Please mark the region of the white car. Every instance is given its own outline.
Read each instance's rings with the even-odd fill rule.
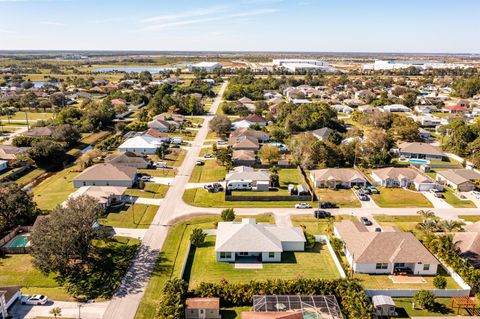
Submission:
[[[44,295],[40,295],[36,294],[37,295],[28,296],[30,295],[25,295],[21,297],[21,304],[26,305],[24,304],[35,305],[43,305],[48,301],[48,297]]]
[[[166,162],[157,162],[153,165],[157,168],[167,168],[168,166]]]
[[[472,195],[478,199],[480,199],[480,192],[478,191],[472,191]]]
[[[142,181],[147,182],[151,180],[152,178],[151,176],[143,175],[145,176],[141,176],[140,179]]]
[[[299,203],[295,205],[295,208],[300,209],[307,209],[312,207],[309,204],[305,203]]]

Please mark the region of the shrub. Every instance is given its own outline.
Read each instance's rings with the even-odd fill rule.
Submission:
[[[433,285],[438,289],[445,289],[447,284],[446,278],[440,275],[438,275],[434,278],[433,283]]]
[[[425,290],[421,290],[414,294],[414,302],[424,309],[433,309],[435,305],[435,296],[431,291]]]
[[[202,245],[204,243],[206,235],[203,231],[202,229],[196,228],[194,229],[193,229],[192,233],[190,236],[190,241],[193,246],[198,247]]]
[[[304,230],[304,234],[306,239],[305,248],[305,250],[312,250],[315,246],[316,243],[314,235],[311,234],[305,231]]]
[[[222,209],[221,215],[221,219],[224,221],[233,221],[235,218],[235,213],[233,208],[228,208],[223,210]]]
[[[158,314],[158,318],[162,319],[179,318],[184,318],[184,313],[185,301],[188,287],[187,283],[182,280],[183,279],[175,278],[166,282],[166,283],[163,289],[162,297],[160,300]]]

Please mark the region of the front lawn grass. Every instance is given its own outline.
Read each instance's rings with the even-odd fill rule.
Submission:
[[[458,218],[462,219],[468,222],[472,222],[474,223],[480,221],[480,215],[458,215]]]
[[[423,283],[395,283],[385,275],[358,274],[353,274],[353,278],[356,278],[360,280],[363,287],[367,289],[432,289],[436,289],[433,283],[435,276],[421,276],[427,282]],[[440,265],[438,269],[438,274],[444,276],[447,282],[446,289],[461,289],[461,287],[454,281],[452,277],[448,275],[444,269]]]
[[[123,208],[109,211],[106,217],[102,218],[99,220],[102,225],[113,227],[124,228],[141,228],[145,229],[149,227],[154,217],[158,210],[158,206],[153,205],[137,204],[126,204]]]
[[[46,172],[45,169],[39,168],[33,168],[33,169],[24,175],[19,178],[15,180],[16,183],[23,186],[28,184],[41,175]]]
[[[376,203],[379,206],[383,208],[411,207],[429,208],[433,207],[432,203],[424,196],[419,192],[414,191],[406,190],[402,188],[391,188],[377,187],[380,193],[381,194],[372,194],[371,197]]]
[[[352,208],[361,207],[361,204],[351,189],[337,189],[319,188],[315,188],[315,192],[320,202],[331,202],[336,203],[338,207],[343,208]]]
[[[436,306],[431,310],[421,309],[417,304],[415,309],[412,309],[413,298],[393,298],[396,306],[396,311],[398,314],[398,318],[409,318],[419,316],[452,316],[455,314],[456,310],[451,309],[451,298],[435,298]],[[461,309],[459,315],[466,316],[470,316],[465,309]]]
[[[445,188],[445,190],[442,194],[444,195],[445,201],[451,205],[456,208],[476,208],[476,205],[470,200],[463,200],[457,197],[454,193],[450,188]]]
[[[133,196],[143,198],[153,198],[157,199],[164,198],[166,193],[168,190],[168,185],[152,183],[153,182],[146,182],[145,185],[144,189],[127,189],[125,193],[125,195],[129,196]]]
[[[28,119],[29,121],[42,120],[47,120],[53,117],[53,113],[49,113],[33,112],[28,111]],[[26,116],[24,111],[19,111],[9,117],[5,115],[0,116],[0,120],[7,122],[8,122],[8,119],[13,120],[21,120],[26,121]]]
[[[311,234],[320,234],[324,235],[331,234],[333,230],[333,223],[338,222],[344,220],[357,220],[356,216],[344,215],[336,215],[331,218],[317,219],[312,215],[291,215],[291,221],[294,226],[300,226],[306,231]]]
[[[177,172],[177,170],[176,169],[164,168],[161,168],[157,169],[138,169],[137,172],[140,173],[147,174],[153,177],[171,178],[176,176]]]
[[[34,199],[41,210],[52,210],[68,198],[68,196],[76,190],[73,185],[73,180],[79,173],[76,166],[74,166],[55,173],[33,188]]]
[[[190,177],[189,182],[194,183],[205,183],[221,181],[225,178],[226,171],[225,167],[219,165],[215,159],[204,160],[204,165],[200,166],[195,166]]]
[[[282,255],[282,262],[278,263],[263,263],[263,269],[235,269],[233,263],[216,262],[215,243],[215,236],[207,236],[205,243],[200,247],[192,248],[190,252],[184,278],[189,284],[190,289],[195,288],[200,282],[210,282],[217,283],[224,279],[231,283],[236,282],[248,282],[252,280],[262,280],[282,278],[283,279],[294,279],[299,277],[310,278],[319,278],[330,279],[339,278],[338,271],[335,266],[332,258],[326,247],[318,243],[311,251],[299,252],[284,252]]]
[[[184,191],[183,199],[186,203],[193,206],[202,207],[238,208],[242,207],[245,208],[257,207],[260,208],[293,208],[296,202],[294,201],[229,201],[225,201],[225,197],[224,192],[214,193],[210,193],[202,188],[192,188]],[[262,192],[254,192],[259,194]],[[314,203],[309,203],[312,205]]]
[[[183,149],[179,148],[173,148],[175,149],[170,149],[168,154],[165,155],[164,159],[159,158],[157,155],[149,155],[150,159],[154,162],[167,162],[168,167],[176,167],[181,166],[186,155],[187,151]]]

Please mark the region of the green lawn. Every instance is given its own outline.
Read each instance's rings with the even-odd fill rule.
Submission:
[[[219,165],[215,159],[210,159],[208,160],[204,160],[205,165],[201,166],[195,166],[190,178],[189,182],[196,183],[204,183],[222,181],[225,177],[226,171],[225,167]]]
[[[137,204],[127,204],[122,209],[109,211],[107,217],[99,219],[101,224],[107,226],[123,228],[141,228],[145,229],[149,227],[154,217],[158,210],[158,206],[151,205]]]
[[[27,173],[16,180],[15,182],[20,185],[26,185],[28,184],[38,177],[44,173],[45,173],[45,170],[41,168],[33,168],[32,170]]]
[[[425,197],[419,192],[407,190],[400,188],[391,188],[377,187],[381,194],[372,194],[371,197],[376,203],[379,206],[385,208],[408,207],[415,207],[428,208],[433,207],[432,203]]]
[[[311,214],[309,215],[295,215],[291,216],[291,219],[293,226],[299,226],[305,229],[308,233],[315,234],[321,234],[325,235],[330,234],[333,230],[333,223],[343,220],[357,220],[356,216],[342,215],[337,215],[330,219],[317,219]]]
[[[32,266],[32,257],[28,254],[12,254],[0,259],[0,286],[18,285],[22,286],[22,293],[29,294],[46,294],[49,298],[61,301],[72,301],[73,299],[56,281],[53,275],[46,276]]]
[[[76,171],[77,167],[69,167],[49,177],[33,188],[34,199],[37,203],[38,207],[43,210],[51,210],[68,198],[68,196],[76,190],[73,185],[73,179],[80,173]]]
[[[181,165],[182,164],[187,152],[186,150],[178,148],[179,149],[170,149],[170,152],[166,155],[164,159],[160,159],[158,156],[154,155],[149,156],[152,161],[155,162],[161,161],[163,162],[167,162],[168,166],[172,166],[177,167]]]
[[[144,189],[127,189],[125,193],[125,195],[130,196],[132,196],[144,198],[153,198],[158,199],[163,198],[168,190],[168,185],[160,184],[153,183],[147,182]]]
[[[175,169],[170,169],[164,168],[166,169],[160,168],[162,169],[138,169],[137,172],[140,173],[144,173],[154,177],[166,177],[168,178],[175,177],[177,173],[177,170]]]
[[[476,222],[480,221],[480,216],[478,215],[458,215],[458,218],[462,219],[469,222]]]
[[[182,199],[188,204],[199,207],[218,207],[225,208],[248,207],[246,208],[255,207],[268,207],[287,208],[291,208],[295,206],[296,201],[225,201],[223,192],[215,193],[209,193],[202,188],[186,189]]]
[[[417,224],[423,221],[421,216],[413,215],[404,216],[402,215],[394,216],[396,215],[375,215],[374,218],[381,226],[395,226],[399,227],[403,231],[415,231]]]
[[[446,202],[456,208],[476,208],[476,205],[470,200],[463,200],[457,197],[450,188],[445,188],[445,190],[443,193]]]
[[[187,129],[186,129],[182,131],[177,131],[173,133],[171,133],[172,138],[175,137],[179,137],[183,139],[183,141],[192,141],[195,137],[198,132],[197,130]]]
[[[433,284],[433,280],[436,276],[421,276],[427,282],[423,283],[393,283],[391,279],[386,275],[355,274],[352,276],[360,280],[362,285],[367,289],[435,289],[435,286]],[[438,274],[444,275],[447,282],[446,289],[462,289],[446,272],[440,265],[439,267]]]
[[[253,311],[252,308],[253,307],[232,307],[230,308],[222,308],[221,311],[221,318],[224,319],[239,319],[241,318],[241,314],[242,312],[246,312]]]
[[[263,269],[235,269],[233,263],[216,262],[216,254],[214,249],[215,243],[215,236],[207,236],[205,243],[200,247],[191,250],[185,273],[185,280],[189,281],[190,288],[193,288],[202,282],[218,282],[225,279],[231,282],[247,282],[251,280],[262,280],[279,278],[286,279],[294,279],[299,277],[312,278],[323,278],[328,279],[339,278],[338,271],[335,266],[333,260],[326,247],[317,244],[312,251],[300,252],[286,252],[282,254],[282,263],[263,263]]]
[[[53,117],[53,113],[48,113],[32,112],[28,112],[28,120],[45,120],[49,119]],[[11,120],[26,120],[26,117],[25,112],[21,111],[23,112],[17,112],[10,117]],[[2,115],[1,117],[0,115],[0,120],[8,122],[8,116],[4,115]]]
[[[333,202],[337,204],[340,208],[344,208],[361,207],[361,204],[351,189],[338,189],[334,190],[326,188],[315,188],[315,192],[319,200],[323,202]]]
[[[420,309],[417,305],[415,309],[412,309],[413,298],[393,298],[396,306],[396,310],[398,314],[398,318],[410,318],[416,316],[451,316],[455,315],[455,311],[450,308],[451,304],[451,298],[436,298],[437,306],[432,310]],[[463,308],[459,314],[463,316],[467,316],[469,315]]]

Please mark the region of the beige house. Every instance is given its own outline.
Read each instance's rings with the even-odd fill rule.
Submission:
[[[480,180],[480,174],[473,170],[463,169],[452,169],[450,170],[442,170],[438,171],[436,177],[437,181],[444,182],[448,186],[454,189],[462,192],[466,192],[471,191],[475,189],[475,183]]]
[[[76,177],[73,181],[75,189],[84,186],[118,186],[130,188],[133,186],[136,180],[136,168],[120,165],[106,163],[104,164],[97,164],[86,169]]]
[[[73,193],[69,195],[68,199],[74,199],[80,196],[89,196],[97,200],[100,206],[106,209],[112,205],[119,204],[124,202],[125,198],[124,194],[127,189],[126,187],[112,186],[84,186],[79,188]]]
[[[217,319],[221,318],[220,311],[220,298],[187,298],[185,302],[185,319]]]
[[[426,143],[416,142],[410,143],[403,143],[399,145],[399,153],[400,157],[416,159],[439,160],[443,159],[443,152],[436,147],[430,144]]]
[[[382,274],[393,274],[397,268],[410,269],[412,274],[417,275],[436,275],[439,262],[415,237],[412,233],[399,231],[395,228],[390,228],[386,229],[382,232],[370,232],[364,225],[357,221],[345,220],[334,224],[334,235],[343,241],[345,255],[350,265],[355,273]]]
[[[10,145],[0,145],[0,159],[3,160],[9,160],[9,161],[17,159],[17,155],[20,155],[25,153],[31,148],[29,147],[18,147]]]
[[[114,154],[110,155],[105,158],[105,162],[116,165],[121,165],[130,167],[134,167],[138,169],[143,169],[148,168],[152,161],[145,156],[139,155],[135,153],[127,151],[128,152]]]
[[[234,152],[233,150],[232,158],[235,166],[251,166],[255,164],[256,160],[255,152],[250,150],[235,150]]]
[[[434,181],[417,170],[412,168],[402,167],[386,167],[388,168],[377,169],[372,171],[372,177],[375,181],[374,185],[379,185],[385,187],[407,187],[414,186],[416,190],[423,191],[427,191],[431,189],[435,188],[436,185]]]
[[[459,255],[463,258],[467,259],[475,268],[480,268],[480,222],[475,223],[464,227],[464,232],[454,232],[453,242],[455,246],[459,251]]]
[[[327,188],[350,188],[355,185],[362,186],[366,185],[367,181],[363,175],[358,171],[354,169],[342,168],[331,168],[327,169],[314,170],[310,171],[310,177],[315,187]]]

